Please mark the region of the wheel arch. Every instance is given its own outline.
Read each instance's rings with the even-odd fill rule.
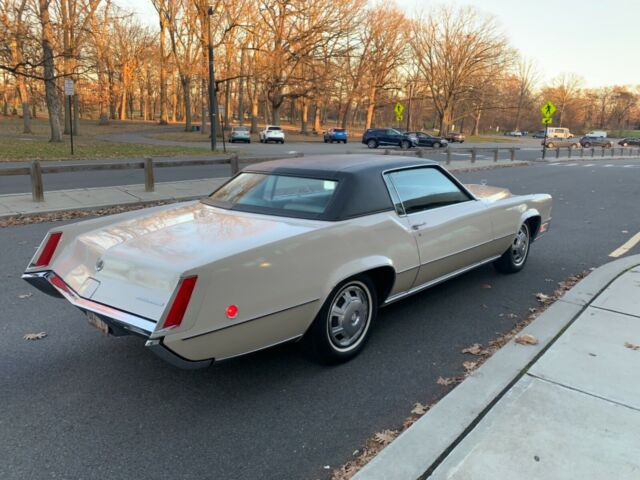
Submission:
[[[538,235],[542,220],[541,214],[535,209],[531,209],[526,212],[522,217],[520,223],[527,223],[530,233],[531,241],[534,241]]]

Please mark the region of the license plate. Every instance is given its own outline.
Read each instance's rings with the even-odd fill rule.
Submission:
[[[101,319],[95,314],[92,312],[87,312],[88,323],[103,333],[103,334],[108,335],[109,333],[109,328],[108,324]]]

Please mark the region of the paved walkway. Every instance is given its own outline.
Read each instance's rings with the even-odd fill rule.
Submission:
[[[640,254],[599,267],[523,331],[537,336],[540,343],[534,347],[509,343],[440,402],[356,475],[354,479],[483,479],[504,480],[542,479],[619,480],[640,478],[640,291]]]

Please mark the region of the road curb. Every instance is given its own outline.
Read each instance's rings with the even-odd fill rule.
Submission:
[[[610,160],[636,160],[640,159],[640,156],[636,155],[628,156],[606,156],[582,157],[578,156],[553,158],[548,157],[544,159],[539,157],[529,161],[535,163],[542,163],[549,164],[547,163],[566,162],[600,162]]]
[[[428,478],[433,471],[480,421],[484,416],[599,294],[622,274],[640,264],[640,254],[608,263],[598,268],[577,284],[528,326],[523,331],[538,337],[539,344],[523,346],[516,344],[514,338],[509,342],[441,400],[419,420],[403,433],[354,476],[354,480],[380,480],[392,478],[396,480],[412,480]]]

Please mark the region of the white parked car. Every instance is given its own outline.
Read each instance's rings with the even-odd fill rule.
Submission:
[[[379,155],[334,155],[280,160],[249,166],[202,200],[160,206],[54,227],[44,239],[22,277],[43,292],[65,299],[85,313],[90,324],[112,335],[136,334],[146,339],[146,346],[165,360],[185,368],[196,368],[289,341],[302,340],[307,351],[325,363],[348,361],[362,349],[374,324],[377,309],[491,261],[499,272],[516,273],[525,266],[532,243],[548,230],[552,199],[546,194],[512,195],[507,189],[478,185],[463,185],[435,161]]]
[[[524,134],[520,131],[518,130],[514,130],[505,133],[506,136],[518,137],[522,137],[523,135]]]
[[[276,142],[283,144],[285,141],[285,134],[283,130],[280,126],[266,125],[264,129],[259,133],[259,139],[261,143],[267,143],[271,141]]]

